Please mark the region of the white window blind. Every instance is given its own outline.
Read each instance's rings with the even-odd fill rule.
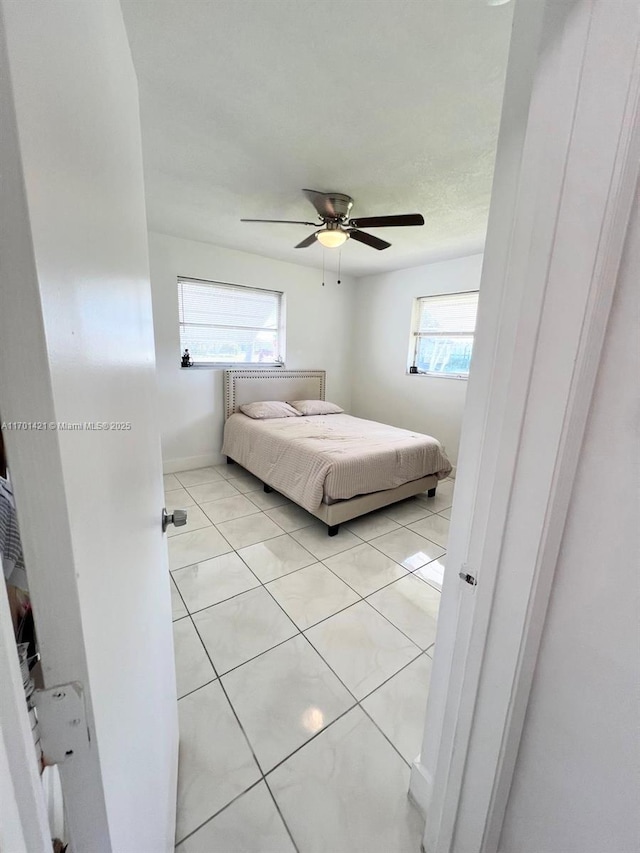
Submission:
[[[478,291],[417,298],[410,360],[411,372],[423,373],[456,378],[468,378],[474,338],[478,301]]]
[[[178,278],[179,320],[181,355],[187,348],[194,364],[213,364],[280,365],[284,362],[283,305],[283,293],[238,285],[183,278]]]

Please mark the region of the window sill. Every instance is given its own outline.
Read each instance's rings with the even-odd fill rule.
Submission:
[[[413,373],[407,370],[405,375],[410,376],[428,377],[433,378],[454,380],[459,381],[468,381],[468,375],[457,374],[446,374],[430,372],[423,372]]]
[[[195,370],[217,370],[240,369],[255,370],[266,369],[285,369],[285,363],[279,363],[270,364],[264,363],[239,363],[217,364],[196,363],[186,367],[180,365],[180,370],[190,371]]]

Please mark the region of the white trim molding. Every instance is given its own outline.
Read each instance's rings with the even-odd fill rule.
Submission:
[[[0,683],[2,687],[2,695],[0,703],[0,796],[0,850],[5,850],[9,853],[46,853],[51,850],[51,843],[44,796],[37,765],[33,738],[29,723],[26,701],[5,585],[3,580],[0,584]]]
[[[410,773],[410,779],[409,798],[422,814],[426,820],[428,804],[430,803],[433,784],[431,776],[422,762],[419,755],[412,763]]]
[[[637,3],[626,0],[519,0],[516,11],[482,280],[478,326],[464,421],[445,581],[422,753],[422,778],[433,777],[424,841],[426,853],[496,853],[498,846],[544,622],[638,178],[640,158],[640,24]],[[464,563],[479,581],[475,588],[461,583],[456,574]]]
[[[223,464],[225,462],[225,458],[221,453],[211,453],[195,456],[165,460],[163,463],[163,473],[168,474]]]

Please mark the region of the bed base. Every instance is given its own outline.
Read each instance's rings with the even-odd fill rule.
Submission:
[[[434,497],[438,480],[434,474],[408,482],[396,488],[358,496],[331,504],[323,504],[311,513],[328,526],[328,535],[333,536],[337,534],[340,524],[405,499],[427,491],[430,497]]]
[[[408,482],[394,489],[385,490],[355,497],[330,504],[321,504],[316,511],[308,511],[328,526],[328,536],[335,536],[339,531],[340,524],[416,495],[426,491],[429,497],[435,497],[438,479],[434,474]],[[264,493],[270,493],[275,491],[274,487],[263,482]],[[227,457],[227,464],[237,464],[233,459]]]

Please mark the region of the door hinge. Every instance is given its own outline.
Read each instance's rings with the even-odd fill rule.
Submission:
[[[468,584],[473,586],[477,585],[477,579],[472,574],[461,571],[459,574],[459,578],[464,581]]]
[[[77,681],[42,690],[35,690],[34,697],[40,733],[44,763],[48,765],[64,763],[87,751],[90,745],[90,738],[86,718],[84,694],[82,684]]]

